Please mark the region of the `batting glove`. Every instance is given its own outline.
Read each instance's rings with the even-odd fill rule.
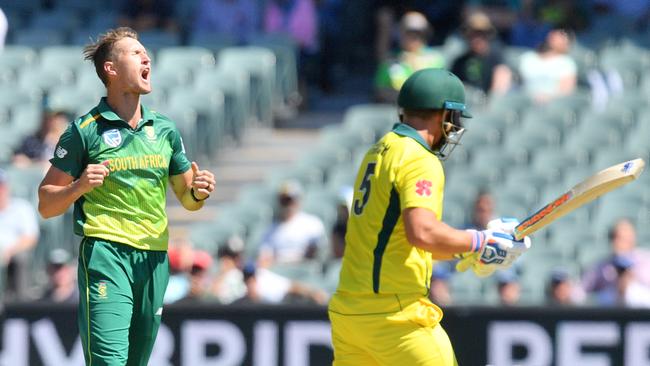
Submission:
[[[510,267],[515,260],[531,247],[531,239],[527,237],[520,241],[516,241],[513,236],[505,232],[488,229],[483,231],[468,230],[473,234],[472,252],[460,254],[461,260],[456,264],[456,269],[461,272],[471,268],[476,275],[482,277],[488,276],[497,270]]]

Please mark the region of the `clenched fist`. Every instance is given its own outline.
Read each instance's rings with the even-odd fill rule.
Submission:
[[[103,184],[105,177],[109,175],[109,169],[107,168],[108,162],[106,161],[101,164],[88,164],[78,181],[81,188],[81,190],[84,194]]]

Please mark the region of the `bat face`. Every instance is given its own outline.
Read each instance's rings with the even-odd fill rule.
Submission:
[[[522,221],[514,230],[514,235],[517,240],[521,240],[525,236],[529,235],[533,233],[581,206],[592,201],[602,195],[634,180],[641,174],[645,166],[645,162],[641,159],[635,159],[615,165],[603,170],[579,183],[569,190],[533,214]]]

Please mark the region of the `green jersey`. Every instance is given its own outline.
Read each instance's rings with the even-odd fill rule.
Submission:
[[[168,222],[165,210],[168,180],[169,176],[185,173],[191,165],[186,156],[179,132],[172,121],[159,113],[141,107],[142,118],[136,128],[132,128],[112,111],[103,97],[99,104],[88,113],[71,123],[58,142],[51,164],[78,180],[88,164],[106,164],[110,172],[103,184],[80,197],[74,204],[74,230],[77,235],[99,238],[129,245],[143,250],[166,250],[168,239]]]

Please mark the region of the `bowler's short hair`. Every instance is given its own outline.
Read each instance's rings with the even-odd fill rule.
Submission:
[[[115,29],[111,29],[100,35],[96,41],[85,46],[83,52],[85,60],[91,60],[94,64],[96,72],[104,85],[107,85],[108,80],[104,70],[104,62],[113,60],[113,50],[115,43],[124,38],[129,38],[138,39],[138,33],[129,27],[120,27]]]

